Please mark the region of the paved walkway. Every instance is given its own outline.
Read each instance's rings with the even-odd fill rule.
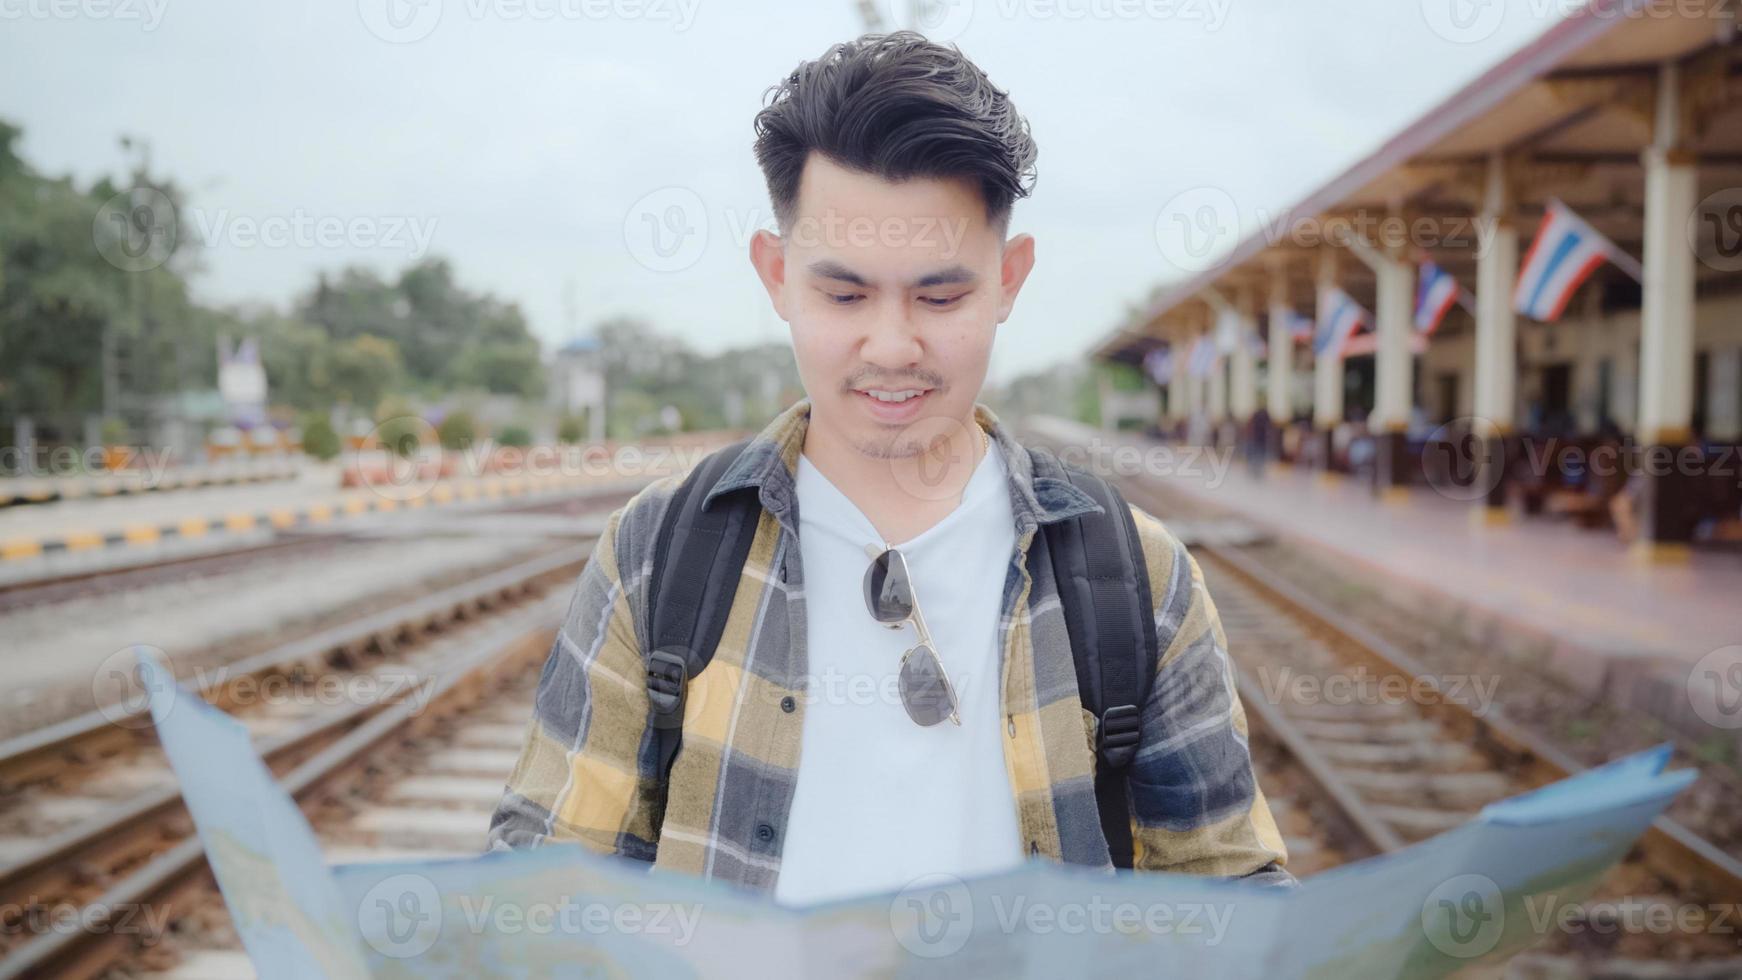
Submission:
[[[1273,464],[1263,480],[1253,480],[1239,461],[1220,475],[1210,466],[1194,467],[1191,475],[1170,474],[1153,478],[1235,512],[1280,534],[1325,549],[1369,573],[1400,578],[1559,637],[1580,648],[1617,656],[1656,654],[1691,663],[1718,648],[1742,643],[1742,555],[1697,550],[1685,564],[1648,564],[1635,561],[1613,532],[1578,529],[1561,520],[1519,517],[1506,525],[1484,526],[1471,521],[1472,504],[1443,498],[1428,487],[1411,488],[1405,500],[1381,503],[1366,483]],[[1117,440],[1146,448],[1162,444],[1121,435]]]

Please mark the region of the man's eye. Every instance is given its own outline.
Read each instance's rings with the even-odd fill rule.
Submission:
[[[848,305],[863,297],[861,294],[825,294],[830,301],[837,305]]]
[[[956,303],[963,298],[965,294],[951,297],[920,297],[921,302],[929,306],[936,308],[946,308]]]

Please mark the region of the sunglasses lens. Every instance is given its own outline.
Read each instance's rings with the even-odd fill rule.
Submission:
[[[899,688],[903,705],[912,720],[923,726],[935,725],[949,717],[954,709],[954,696],[944,676],[941,666],[932,650],[923,644],[914,648],[903,658],[899,678]]]
[[[888,549],[873,560],[865,574],[864,589],[866,604],[875,619],[883,623],[898,623],[912,615],[913,607],[910,582],[905,562],[899,552]]]

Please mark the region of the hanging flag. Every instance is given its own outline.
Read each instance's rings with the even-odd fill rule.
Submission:
[[[1171,381],[1173,366],[1173,354],[1170,346],[1162,346],[1151,350],[1144,358],[1143,363],[1145,371],[1154,382],[1160,385],[1166,385]]]
[[[1218,359],[1218,354],[1215,344],[1209,335],[1200,335],[1193,344],[1188,363],[1188,372],[1194,377],[1204,378],[1212,374]]]
[[[1291,309],[1286,312],[1286,323],[1288,334],[1298,343],[1311,342],[1315,332],[1315,324],[1313,320]]]
[[[1375,332],[1367,332],[1354,335],[1343,345],[1342,354],[1344,359],[1377,354],[1379,335]],[[1412,354],[1420,354],[1426,351],[1428,345],[1426,335],[1413,330],[1409,335],[1409,348]]]
[[[1344,346],[1353,334],[1371,321],[1370,315],[1352,298],[1339,288],[1332,288],[1326,295],[1320,313],[1319,323],[1313,339],[1313,349],[1315,356],[1340,356]]]
[[[1453,276],[1432,262],[1425,260],[1420,264],[1414,318],[1415,329],[1425,335],[1431,335],[1437,330],[1450,308],[1459,302],[1462,288]]]
[[[1514,310],[1543,322],[1556,322],[1580,285],[1606,260],[1638,280],[1643,280],[1643,270],[1635,259],[1598,232],[1558,200],[1551,198],[1536,236],[1525,257],[1518,279],[1514,297]]]

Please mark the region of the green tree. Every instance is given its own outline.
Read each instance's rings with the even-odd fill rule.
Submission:
[[[397,348],[392,342],[373,335],[361,335],[339,344],[332,350],[331,373],[333,394],[355,405],[373,405],[379,403],[386,394],[396,388],[400,380],[402,369]]]
[[[437,429],[438,438],[442,447],[451,450],[462,450],[471,446],[475,438],[476,426],[472,416],[468,413],[456,411],[446,415]]]
[[[326,416],[319,413],[309,413],[302,416],[301,427],[303,451],[308,455],[321,460],[331,460],[339,454],[341,447],[339,438]]]

